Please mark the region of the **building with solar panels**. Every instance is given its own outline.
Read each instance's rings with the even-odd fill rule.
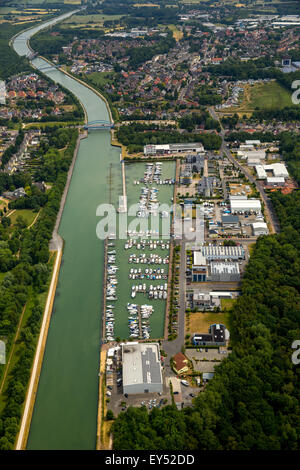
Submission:
[[[123,392],[129,395],[135,394],[152,393],[158,393],[163,391],[163,385],[159,343],[131,343],[122,344],[123,381]]]

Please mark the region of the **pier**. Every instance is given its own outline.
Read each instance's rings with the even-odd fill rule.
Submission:
[[[119,213],[126,213],[127,211],[127,204],[126,185],[125,165],[125,161],[122,158],[122,154],[120,154],[121,167],[122,173],[122,180],[123,196],[120,197],[120,202],[118,210]]]
[[[104,242],[104,266],[103,283],[103,287],[102,308],[102,343],[106,342],[105,338],[106,330],[106,298],[107,278],[107,261],[108,243],[108,239],[106,238]]]

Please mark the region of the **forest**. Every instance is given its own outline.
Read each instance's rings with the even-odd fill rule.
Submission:
[[[292,342],[300,337],[300,194],[296,191],[288,195],[276,193],[272,196],[281,227],[280,234],[259,237],[250,259],[242,284],[242,294],[230,313],[230,327],[232,354],[217,367],[214,378],[194,400],[192,407],[178,411],[175,406],[169,405],[160,410],[154,408],[149,414],[145,407],[129,409],[118,416],[113,425],[114,450],[134,449],[169,450],[295,450],[299,448],[300,440],[300,368],[292,363]],[[298,136],[287,133],[281,139],[281,150],[292,174],[299,181],[300,152]]]
[[[203,134],[189,132],[185,133],[181,133],[175,130],[167,130],[153,131],[151,126],[150,126],[136,122],[129,125],[123,125],[118,128],[117,133],[117,137],[119,142],[128,147],[128,152],[138,152],[143,151],[143,146],[149,144],[183,143],[184,142],[202,142],[206,150],[218,150],[221,145],[221,137],[215,133]]]
[[[43,169],[43,176],[53,183],[51,188],[45,195],[32,186],[30,177],[23,175],[10,176],[3,173],[0,177],[0,188],[9,189],[22,185],[30,190],[29,195],[16,201],[10,203],[10,208],[21,208],[28,207],[28,203],[41,212],[35,224],[28,230],[21,219],[17,219],[17,223],[12,230],[5,214],[1,215],[0,236],[0,269],[7,272],[0,286],[0,323],[1,337],[5,339],[7,351],[9,351],[23,308],[29,309],[28,318],[25,325],[21,329],[20,338],[18,342],[18,355],[6,382],[6,386],[0,400],[0,450],[8,450],[13,448],[21,417],[22,409],[39,332],[43,309],[40,299],[40,295],[47,290],[52,265],[49,249],[49,244],[59,208],[61,196],[65,185],[69,166],[72,160],[78,134],[77,129],[64,129],[60,131],[49,127],[48,132],[49,143],[64,149],[60,152],[54,149],[55,155],[51,155],[51,147],[46,151]],[[1,262],[3,253],[7,263],[5,267]],[[3,374],[4,366],[0,366],[0,380]]]

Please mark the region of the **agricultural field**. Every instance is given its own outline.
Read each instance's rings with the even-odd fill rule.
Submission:
[[[114,15],[96,14],[93,14],[89,15],[77,15],[79,16],[74,15],[71,17],[66,19],[63,23],[63,24],[74,25],[77,27],[83,27],[92,25],[97,26],[103,26],[104,21],[108,21],[119,20],[123,15]]]
[[[14,24],[23,24],[34,21],[39,21],[43,19],[43,15],[44,16],[59,10],[51,10],[51,12],[46,9],[32,8],[24,10],[23,8],[4,7],[0,7],[0,23],[6,22],[10,22]]]

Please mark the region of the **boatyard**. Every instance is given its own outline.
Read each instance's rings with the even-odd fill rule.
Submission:
[[[105,328],[103,328],[103,341],[108,342],[120,339],[140,339],[159,338],[163,337],[168,283],[170,239],[169,241],[170,211],[160,209],[161,204],[171,205],[173,193],[175,174],[175,166],[173,162],[155,163],[133,163],[127,164],[124,169],[128,201],[128,207],[137,204],[135,215],[128,214],[127,239],[117,239],[115,234],[111,234],[108,239],[105,250],[105,256],[104,301],[103,312],[105,316]],[[162,239],[162,228],[165,235]]]

